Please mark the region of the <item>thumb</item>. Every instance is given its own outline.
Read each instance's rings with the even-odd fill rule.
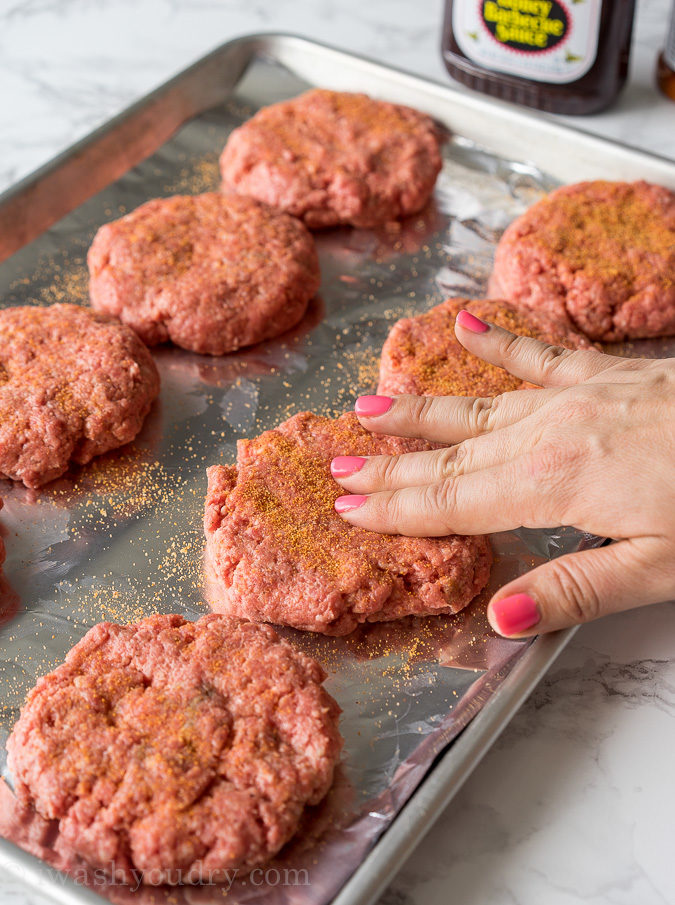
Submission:
[[[667,599],[672,593],[663,571],[664,553],[658,538],[640,538],[620,541],[605,547],[562,556],[533,570],[504,586],[490,601],[487,612],[489,623],[499,634],[510,637],[525,637],[581,624],[609,614]]]

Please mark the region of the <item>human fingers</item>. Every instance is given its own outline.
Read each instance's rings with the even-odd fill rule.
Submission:
[[[389,456],[385,455],[365,457],[357,456],[338,456],[331,461],[331,472],[334,478],[344,489],[353,494],[367,494],[376,492],[437,483],[447,478],[501,465],[530,449],[537,440],[537,428],[533,425],[531,431],[522,431],[512,428],[497,431],[451,446],[436,450],[414,452]]]
[[[554,501],[541,498],[526,455],[495,467],[445,479],[436,483],[366,494],[343,495],[335,501],[335,510],[351,524],[374,532],[412,536],[442,536],[450,534],[481,534],[513,529],[520,526],[541,527],[559,523],[551,508]]]
[[[490,601],[487,612],[490,623],[497,632],[508,637],[525,637],[581,624],[612,613],[668,599],[675,594],[675,571],[672,566],[673,551],[664,550],[665,541],[659,538],[643,537],[618,542],[605,547],[562,556],[531,571],[504,586]]]
[[[542,387],[567,386],[585,381],[627,360],[605,354],[594,349],[570,350],[548,344],[529,337],[516,335],[496,325],[483,321],[468,311],[463,310],[458,313],[455,324],[455,332],[458,340],[467,350],[482,359],[503,368],[513,375]]]
[[[409,395],[399,396],[361,396],[356,400],[355,411],[361,424],[368,430],[398,436],[420,438],[443,443],[454,444],[473,437],[508,426],[529,416],[544,406],[562,391],[556,389],[546,390],[534,389],[530,390],[519,390],[491,398],[453,397],[433,397]]]

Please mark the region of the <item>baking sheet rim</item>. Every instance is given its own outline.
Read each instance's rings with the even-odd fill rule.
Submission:
[[[514,714],[570,640],[577,629],[573,628],[535,639],[490,699],[440,757],[356,871],[333,900],[334,905],[367,905],[386,887],[402,860],[410,854],[423,835],[427,832]],[[478,113],[491,110],[516,123],[532,125],[551,136],[567,138],[588,144],[588,150],[610,150],[622,157],[670,175],[675,186],[675,164],[667,158],[612,141],[502,102],[467,93],[437,81],[291,33],[263,32],[240,36],[224,43],[163,83],[21,180],[0,194],[0,212],[7,203],[28,191],[45,177],[159,97],[171,87],[180,85],[189,74],[197,72],[208,63],[244,51],[245,61],[238,60],[235,86],[253,60],[260,56],[292,67],[293,46],[364,66],[384,78],[403,80],[413,90],[439,93]],[[66,905],[101,902],[101,897],[64,876],[57,883],[45,882],[43,862],[0,836],[0,864],[36,891]],[[203,110],[197,110],[188,115],[182,123]]]

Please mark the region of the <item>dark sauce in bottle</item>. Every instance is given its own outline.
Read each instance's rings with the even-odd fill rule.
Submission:
[[[504,100],[560,114],[586,114],[600,111],[614,100],[626,81],[635,4],[635,0],[489,0],[446,0],[442,47],[445,64],[451,76],[471,88]]]
[[[666,96],[675,101],[675,1],[672,7],[668,32],[666,40],[666,45],[663,51],[658,58],[657,69],[657,80],[660,88]]]

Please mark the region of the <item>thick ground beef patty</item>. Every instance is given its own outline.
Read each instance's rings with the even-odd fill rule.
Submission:
[[[302,218],[311,229],[348,223],[360,227],[372,227],[420,211],[429,198],[441,168],[440,133],[431,118],[411,108],[372,99],[365,95],[315,89],[291,100],[266,107],[232,133],[221,156],[220,164],[225,188],[258,198]]]
[[[88,253],[91,305],[114,315],[133,328],[149,346],[168,341],[194,352],[219,355],[277,336],[298,323],[320,284],[319,264],[313,238],[299,220],[252,199],[230,194],[209,193],[195,196],[177,196],[149,201],[124,217],[100,228]]]
[[[330,460],[337,455],[397,454],[429,447],[422,441],[371,434],[361,427],[353,412],[336,419],[322,418],[306,411],[252,440],[239,441],[237,465],[210,467],[205,519],[207,558],[213,609],[256,621],[268,621],[332,635],[348,634],[363,622],[395,619],[403,616],[454,613],[467,606],[487,582],[492,559],[486,537],[448,536],[434,539],[383,535],[350,526],[334,511],[334,500],[344,492],[330,475]]]
[[[139,432],[153,401],[159,393],[159,374],[150,353],[132,330],[109,316],[68,304],[59,304],[48,307],[17,307],[0,310],[0,476],[22,481],[27,487],[38,487],[66,472],[70,461],[84,465],[94,457],[130,442]]]
[[[642,181],[633,183],[597,181],[562,187],[529,209],[508,227],[497,247],[491,294],[503,295],[526,308],[548,313],[553,320],[573,326],[592,339],[606,342],[675,334],[675,192]]]
[[[479,317],[515,333],[572,349],[585,348],[591,346],[586,338],[552,319],[545,311],[520,311],[505,300],[471,300],[454,297],[416,317],[400,319],[392,328],[382,349],[378,393],[386,395],[404,394],[437,396],[444,395],[488,397],[531,385],[500,368],[484,361],[467,351],[455,338],[454,327],[456,316],[464,308]]]
[[[147,884],[224,880],[226,869],[249,870],[266,862],[293,835],[306,805],[318,803],[329,790],[342,742],[337,728],[339,707],[322,687],[324,672],[317,663],[279,638],[272,628],[209,614],[193,624],[176,615],[155,615],[131,625],[97,624],[68,654],[65,663],[41,679],[30,694],[7,744],[18,800],[31,803],[44,818],[57,819],[65,842],[89,863],[105,871],[118,870],[118,878],[134,883],[139,871]]]

